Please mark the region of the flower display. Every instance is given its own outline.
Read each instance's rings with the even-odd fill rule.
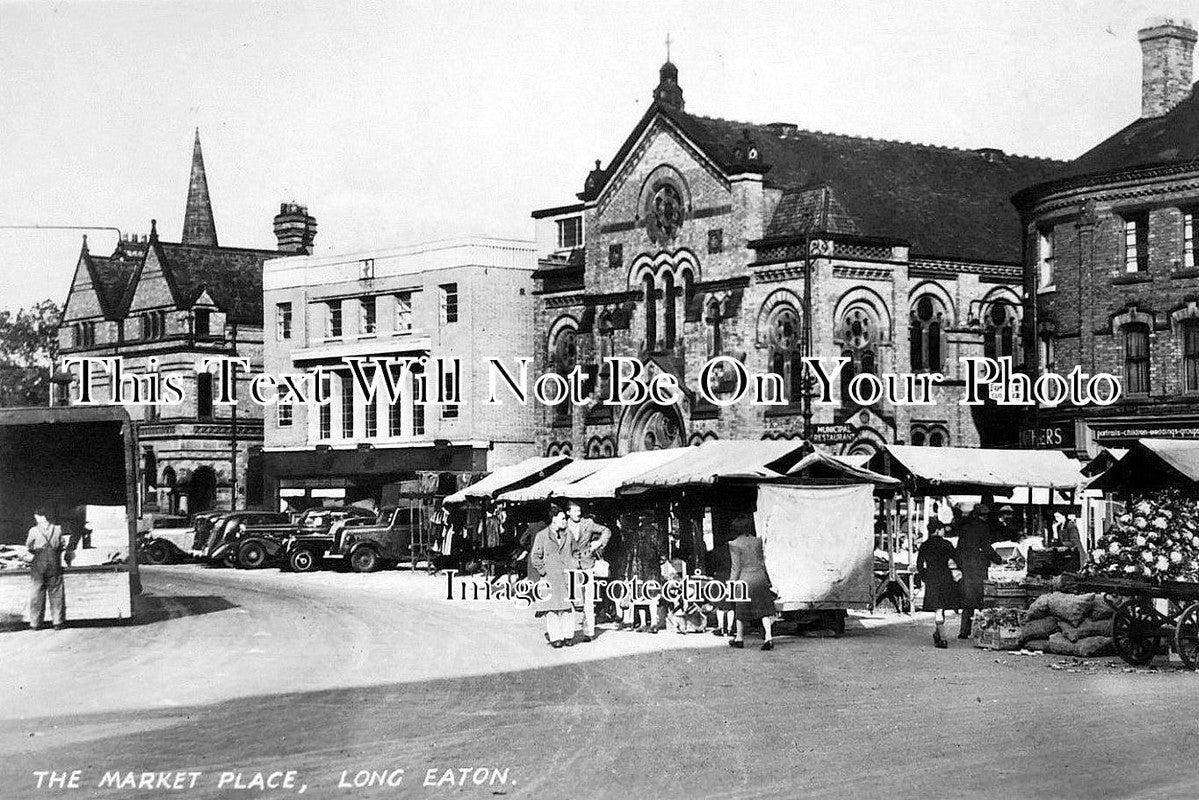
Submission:
[[[1086,572],[1091,575],[1199,582],[1199,502],[1177,490],[1164,490],[1137,499],[1128,512],[1117,516],[1112,526],[1100,537],[1092,554]]]

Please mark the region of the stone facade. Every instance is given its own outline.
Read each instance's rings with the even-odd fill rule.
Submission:
[[[909,238],[892,221],[936,214],[916,197],[891,198],[910,187],[890,186],[873,200],[896,210],[871,208],[871,185],[891,183],[889,176],[856,175],[839,165],[838,154],[928,165],[928,172],[955,176],[945,183],[963,196],[990,191],[992,206],[1007,200],[1002,187],[1024,175],[1048,175],[1053,162],[1007,157],[997,151],[965,151],[810,133],[782,124],[755,126],[685,114],[673,64],[665,65],[653,105],[606,169],[596,164],[576,204],[536,212],[539,254],[536,352],[540,370],[565,372],[577,364],[596,376],[587,406],[542,409],[541,453],[599,457],[714,438],[799,438],[809,431],[838,453],[869,453],[884,442],[975,446],[1003,432],[978,428],[978,413],[957,403],[962,396],[960,356],[989,354],[986,339],[1020,359],[1019,230],[1014,212],[992,219],[982,212],[946,222],[945,228],[970,227],[968,232],[936,231]],[[946,378],[929,405],[850,402],[837,379],[832,404],[812,403],[809,425],[796,360],[803,355],[834,358],[846,355],[858,374],[941,370]],[[731,356],[751,374],[778,373],[784,386],[784,404],[764,407],[744,400],[721,408],[698,393],[700,368],[714,356]],[[607,355],[637,358],[650,373],[669,372],[684,386],[685,396],[678,404],[622,406],[601,403],[611,377],[598,369]],[[717,400],[728,396],[726,378],[711,383]],[[990,243],[996,228],[1011,231],[1010,241]],[[929,184],[910,191],[944,196]],[[911,336],[918,330],[916,362]],[[962,177],[977,174],[977,186]]]
[[[134,421],[141,450],[141,510],[183,513],[261,505],[262,475],[263,411],[249,396],[246,375],[239,375],[234,405],[220,405],[211,377],[198,374],[203,357],[220,356],[246,358],[253,373],[263,369],[262,263],[280,252],[215,246],[216,234],[197,133],[193,158],[184,235],[178,243],[160,240],[154,220],[148,236],[123,236],[110,257],[92,255],[85,237],[58,333],[62,357],[119,357],[131,389],[133,379],[148,381],[155,375],[180,387],[183,401],[173,404],[143,402],[126,407]],[[54,403],[79,403],[78,366],[60,376]],[[102,403],[114,401],[112,375],[99,374],[93,400]]]

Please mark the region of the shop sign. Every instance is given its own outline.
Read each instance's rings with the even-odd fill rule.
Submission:
[[[845,423],[836,424],[813,424],[810,440],[816,444],[849,444],[857,439],[857,431],[853,425]]]
[[[1021,433],[1021,443],[1023,447],[1037,449],[1075,449],[1076,444],[1075,427],[1073,420],[1060,423],[1040,426],[1036,428],[1024,429]]]
[[[1117,424],[1093,429],[1094,441],[1101,444],[1145,438],[1199,439],[1199,420],[1191,420],[1186,422],[1172,423],[1137,423]]]

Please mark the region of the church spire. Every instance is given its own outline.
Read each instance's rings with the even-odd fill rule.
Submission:
[[[218,245],[212,208],[207,183],[198,128],[196,130],[189,185],[181,242],[185,244],[214,246]]]

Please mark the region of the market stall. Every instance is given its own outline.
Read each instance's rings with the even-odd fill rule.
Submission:
[[[888,445],[871,459],[869,467],[899,480],[902,488],[884,510],[884,542],[889,558],[888,577],[880,581],[879,592],[903,591],[909,605],[915,593],[914,578],[915,553],[933,518],[941,524],[953,524],[952,501],[985,502],[1012,508],[1010,517],[1002,520],[996,507],[988,521],[1001,536],[1025,548],[1024,542],[1036,538],[1048,546],[1048,520],[1052,511],[1059,508],[1079,515],[1081,529],[1086,530],[1086,508],[1080,505],[1081,489],[1087,481],[1078,462],[1057,450],[1016,450]],[[1061,558],[1059,550],[1048,548],[1035,554],[1049,572]],[[1024,573],[1012,573],[1004,582],[1024,584]],[[902,564],[897,564],[897,553],[902,553]],[[1030,558],[1032,550],[1020,550]]]

